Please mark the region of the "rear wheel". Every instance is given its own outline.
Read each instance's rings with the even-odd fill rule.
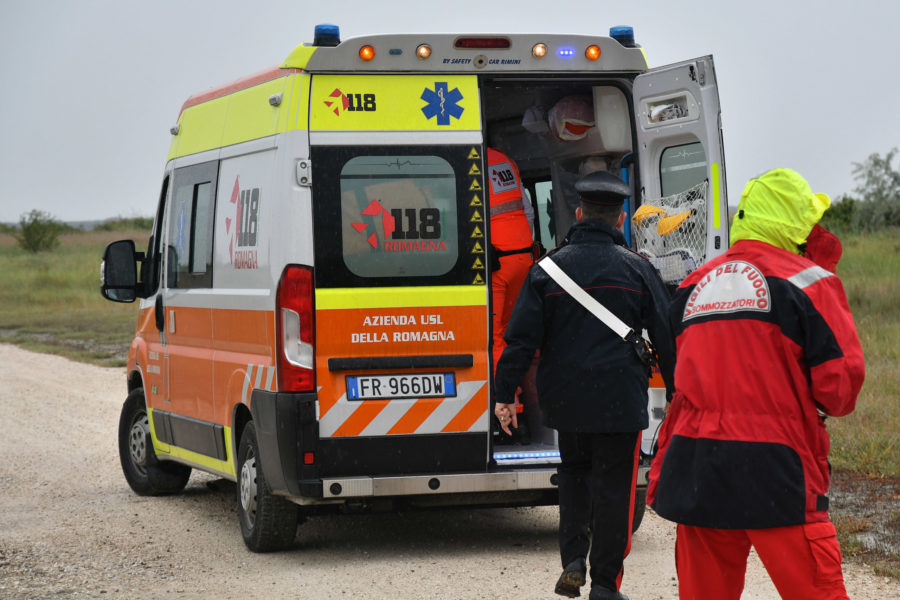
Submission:
[[[282,550],[290,546],[295,538],[299,517],[299,507],[282,497],[273,495],[266,481],[259,459],[259,448],[254,423],[250,422],[246,426],[241,436],[238,453],[237,501],[242,535],[248,548],[255,552],[266,552]]]
[[[177,493],[183,489],[189,480],[191,468],[177,463],[158,460],[152,445],[148,415],[143,389],[138,388],[130,392],[124,403],[120,417],[118,436],[120,460],[125,477],[133,491],[140,495],[152,496]]]
[[[645,513],[646,505],[646,500],[647,488],[636,488],[635,501],[633,513],[632,529],[632,533],[637,531],[641,524]]]

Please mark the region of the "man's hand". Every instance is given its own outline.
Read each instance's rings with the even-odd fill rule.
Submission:
[[[496,403],[494,412],[500,423],[501,427],[506,434],[511,436],[510,425],[514,428],[518,428],[517,419],[514,403]]]

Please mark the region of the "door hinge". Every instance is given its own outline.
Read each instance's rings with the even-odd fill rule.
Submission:
[[[296,177],[298,185],[305,187],[311,187],[312,183],[311,174],[311,161],[308,159],[298,159],[296,167]]]

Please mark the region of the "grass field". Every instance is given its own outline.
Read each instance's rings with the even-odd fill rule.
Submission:
[[[829,427],[832,437],[831,460],[836,468],[844,468],[871,475],[900,478],[900,367],[900,305],[900,229],[892,229],[870,234],[845,238],[844,255],[838,267],[838,273],[843,281],[861,340],[866,360],[866,380],[855,412],[844,418],[830,420]]]
[[[144,232],[99,232],[95,233],[74,233],[61,236],[61,245],[53,251],[34,254],[21,250],[11,235],[0,234],[0,341],[11,342],[30,349],[49,352],[105,366],[121,366],[134,332],[137,308],[135,304],[119,304],[106,301],[99,293],[99,270],[103,249],[108,242],[125,238],[135,239],[139,249],[145,247],[149,234]]]

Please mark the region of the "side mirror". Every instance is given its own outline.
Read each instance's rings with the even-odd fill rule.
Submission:
[[[130,240],[121,240],[111,243],[106,247],[101,265],[101,293],[106,299],[117,302],[133,302],[137,296],[137,258],[134,242]]]

